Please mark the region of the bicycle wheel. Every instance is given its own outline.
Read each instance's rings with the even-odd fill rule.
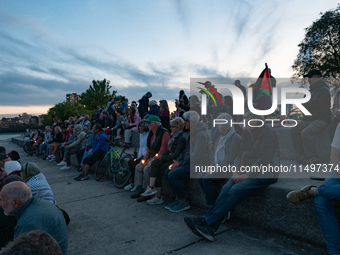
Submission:
[[[108,153],[106,154],[105,154],[104,158],[99,162],[95,171],[95,180],[98,181],[104,176],[107,171],[107,170],[110,166],[110,154]]]
[[[31,148],[31,144],[28,142],[26,142],[23,147],[24,151],[28,154],[30,153]]]
[[[129,181],[131,176],[131,172],[128,165],[127,160],[131,159],[130,158],[130,157],[126,155],[127,156],[122,157],[119,162],[117,161],[115,165],[116,169],[114,170],[113,177],[113,182],[115,186],[115,187],[120,188],[124,187],[128,182]]]

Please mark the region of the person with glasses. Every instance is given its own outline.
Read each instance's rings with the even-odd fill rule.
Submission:
[[[156,154],[155,160],[151,164],[151,169],[150,176],[149,185],[147,189],[141,196],[145,196],[156,195],[151,199],[146,201],[151,205],[161,204],[165,202],[164,201],[161,195],[162,177],[164,173],[173,162],[174,160],[178,158],[180,154],[184,151],[186,144],[186,140],[183,135],[184,121],[181,117],[177,117],[170,122],[171,136],[168,145],[167,152],[161,155]]]

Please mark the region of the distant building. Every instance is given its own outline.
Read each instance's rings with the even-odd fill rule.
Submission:
[[[39,120],[38,116],[33,116],[30,118],[30,122],[28,123],[33,124],[37,124],[38,125],[39,124]]]
[[[22,113],[24,114],[20,114],[19,117],[19,124],[28,124],[30,123],[30,119],[32,116],[33,115],[29,115],[26,113]]]
[[[19,124],[19,118],[17,117],[13,118],[2,118],[1,123],[1,127],[5,129],[5,128],[9,128],[10,125],[15,125]]]
[[[78,97],[77,93],[73,92],[75,93],[70,94],[66,94],[66,102],[74,103],[75,102],[79,101],[79,95]]]

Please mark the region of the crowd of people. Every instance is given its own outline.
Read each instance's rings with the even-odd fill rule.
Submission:
[[[151,92],[147,92],[138,102],[134,101],[129,106],[123,96],[118,102],[112,98],[106,105],[95,110],[93,121],[86,115],[71,117],[64,122],[60,120],[52,125],[46,127],[44,132],[32,130],[32,146],[36,154],[57,164],[64,170],[70,169],[70,158],[72,154],[77,154],[79,176],[75,177],[76,182],[88,180],[91,166],[101,159],[109,148],[109,140],[129,147],[133,141],[133,132],[139,132],[139,151],[137,157],[128,162],[132,175],[131,182],[123,189],[132,192],[131,198],[141,202],[145,201],[151,205],[159,205],[165,203],[162,191],[163,175],[170,186],[174,200],[164,208],[175,213],[190,209],[190,200],[187,196],[182,181],[190,179],[194,165],[205,166],[212,165],[233,166],[238,170],[243,166],[280,165],[280,156],[279,143],[274,131],[269,125],[259,125],[265,118],[246,109],[243,119],[245,123],[243,127],[231,125],[231,120],[239,120],[239,116],[233,115],[233,97],[219,94],[222,99],[222,104],[207,103],[208,108],[207,116],[201,116],[201,99],[195,95],[188,97],[182,89],[175,103],[176,111],[171,115],[166,100],[154,101]],[[1,217],[15,214],[17,222],[20,226],[15,228],[14,240],[20,235],[34,230],[29,223],[33,214],[42,208],[47,217],[54,217],[54,223],[58,228],[57,234],[44,225],[41,229],[54,237],[65,255],[67,247],[67,234],[65,218],[59,209],[55,209],[56,202],[52,192],[45,178],[34,163],[18,164],[14,165],[7,155],[4,148],[0,148],[0,167],[4,169],[1,185],[2,190],[0,194],[2,208]],[[251,196],[259,193],[278,181],[278,173],[242,173],[238,171],[226,174],[216,173],[212,174],[202,173],[196,176],[205,196],[209,210],[201,217],[186,217],[184,221],[194,234],[213,242],[216,232],[221,224],[229,219],[231,211],[240,203]],[[305,117],[294,127],[290,129],[294,147],[298,156],[298,162],[304,164],[318,163],[320,159],[317,154],[314,139],[316,135],[330,125],[335,127],[339,122],[340,111],[339,92],[333,107],[333,113],[336,117],[331,119],[329,87],[325,83],[319,70],[313,70],[306,74],[310,85],[311,100],[303,105],[313,114]],[[308,198],[312,198],[328,251],[332,254],[340,254],[340,233],[332,205],[340,199],[338,189],[340,177],[335,173],[319,187],[310,186],[300,190],[290,192],[286,197],[290,202],[297,204]],[[332,146],[331,162],[335,165],[340,163],[340,125],[331,132]],[[211,127],[210,119],[219,119],[228,120],[227,124],[222,124]],[[246,88],[242,86],[240,80],[236,80],[234,84],[246,95]],[[21,180],[12,180],[12,183],[5,184],[10,177],[20,173]],[[206,89],[214,88],[210,81],[205,81]],[[275,78],[271,76],[270,80],[273,86],[277,86]],[[38,189],[44,185],[43,191]],[[37,182],[44,183],[37,186]]]

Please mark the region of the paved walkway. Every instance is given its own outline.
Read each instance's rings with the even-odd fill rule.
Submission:
[[[21,147],[8,141],[0,141],[0,145],[5,146],[7,151],[16,150],[20,153],[22,163],[31,161],[37,163],[50,184],[60,207],[67,211],[72,221],[68,227],[69,239],[69,255],[108,254],[202,254],[259,254],[263,255],[292,254],[314,254],[321,255],[326,253],[323,248],[316,247],[292,240],[279,235],[243,225],[232,219],[226,226],[222,226],[213,243],[200,239],[189,231],[182,220],[186,216],[200,216],[203,212],[195,207],[188,211],[180,213],[171,213],[162,206],[150,206],[145,203],[139,203],[129,197],[131,193],[115,188],[112,182],[107,180],[96,182],[91,174],[89,181],[77,182],[72,179],[78,174],[73,166],[70,170],[60,170],[58,166],[35,156],[27,157]]]

